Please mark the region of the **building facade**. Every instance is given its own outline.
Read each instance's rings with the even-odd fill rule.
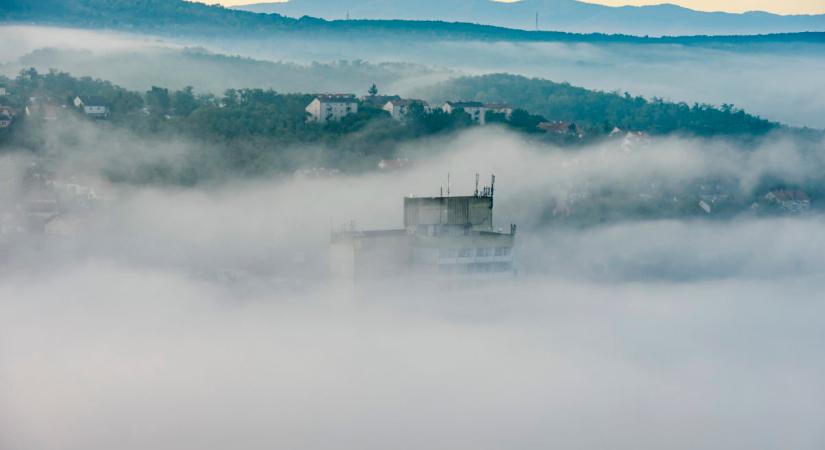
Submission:
[[[307,120],[311,122],[323,123],[339,121],[348,115],[353,114],[358,112],[358,102],[354,95],[348,94],[332,94],[328,95],[318,95],[305,109],[308,114]]]
[[[405,197],[404,203],[403,229],[364,231],[350,229],[333,233],[331,241],[331,270],[336,276],[358,280],[411,274],[444,275],[475,274],[512,274],[516,226],[511,224],[508,232],[498,231],[493,227],[493,185],[469,196]]]
[[[474,122],[483,125],[486,123],[486,115],[487,109],[484,104],[480,102],[468,101],[454,102],[448,101],[443,104],[441,109],[447,114],[451,114],[457,110],[462,110],[469,115]]]
[[[401,121],[405,120],[410,112],[416,108],[420,108],[420,111],[425,113],[429,112],[429,105],[422,100],[404,99],[395,99],[387,101],[383,106],[382,109],[388,112],[393,119]]]

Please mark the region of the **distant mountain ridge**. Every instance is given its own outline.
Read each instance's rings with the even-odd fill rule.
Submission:
[[[181,0],[6,0],[0,11],[0,24],[28,24],[118,30],[164,36],[188,36],[261,39],[287,36],[316,39],[322,38],[333,39],[442,40],[603,43],[708,45],[762,45],[768,43],[802,43],[825,44],[825,32],[813,32],[752,35],[646,37],[598,33],[582,34],[553,31],[531,31],[486,25],[437,21],[386,20],[341,20],[329,21],[313,17],[292,18],[277,14],[264,14]]]
[[[363,19],[435,20],[439,21],[476,23],[511,28],[532,30],[536,29],[536,12],[540,30],[548,30],[587,33],[627,34],[640,36],[715,35],[783,33],[810,31],[825,31],[825,15],[798,15],[786,16],[762,12],[750,12],[742,14],[697,11],[671,4],[636,7],[632,6],[612,7],[571,0],[524,0],[508,3],[485,0],[291,0],[285,3],[256,3],[234,7],[236,9],[261,13],[275,13],[290,17],[310,16],[330,20],[350,18]]]

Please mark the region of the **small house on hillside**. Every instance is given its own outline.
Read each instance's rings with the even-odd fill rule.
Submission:
[[[550,134],[569,135],[573,135],[581,137],[583,136],[583,132],[577,124],[569,121],[551,121],[547,122],[542,122],[538,124],[538,128]]]
[[[315,96],[315,98],[305,109],[308,114],[307,121],[311,122],[324,123],[332,121],[339,121],[344,117],[358,112],[358,101],[353,94],[324,94]]]
[[[100,97],[82,96],[76,96],[73,102],[75,106],[80,109],[89,117],[97,119],[108,119],[110,112],[110,107],[108,102]]]
[[[388,112],[394,120],[404,120],[412,109],[419,107],[424,112],[429,112],[429,106],[424,100],[406,99],[402,99],[394,99],[389,101],[384,104],[382,109]]]
[[[483,103],[472,101],[464,101],[456,102],[448,101],[443,104],[441,108],[445,113],[450,114],[457,110],[462,110],[469,115],[474,122],[482,125],[486,123],[485,114],[486,116],[487,109]]]

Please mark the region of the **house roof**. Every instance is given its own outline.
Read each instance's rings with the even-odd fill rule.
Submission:
[[[102,97],[92,96],[78,96],[84,106],[109,106],[109,102]]]
[[[489,109],[513,109],[513,107],[506,103],[488,103],[483,106]]]
[[[324,103],[356,103],[358,102],[354,94],[320,94],[316,95],[316,99]]]
[[[396,99],[392,99],[385,103],[390,103],[396,106],[408,106],[414,104],[420,104],[422,105],[426,103],[422,100],[414,99],[404,99],[398,98]]]
[[[446,103],[455,108],[461,108],[472,107],[477,108],[486,106],[483,103],[475,101],[460,101],[456,102],[448,101]]]

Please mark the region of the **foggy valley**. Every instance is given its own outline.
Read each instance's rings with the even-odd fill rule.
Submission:
[[[82,10],[90,19],[84,26],[45,20],[0,20],[0,449],[820,449],[825,444],[825,44],[815,42],[715,43],[533,42],[411,35],[366,40],[360,35],[124,32],[125,14],[116,0],[72,0],[64,4],[95,5],[98,16]],[[392,264],[368,251],[386,238],[449,247],[411,249],[412,258],[434,254],[439,269],[392,272]],[[353,254],[342,277],[335,236],[351,237]],[[245,17],[277,19],[203,6],[233,27]],[[123,23],[100,27],[91,17],[124,14]],[[435,224],[427,222],[428,202],[444,204]],[[473,254],[454,254],[456,243],[473,240]],[[483,262],[441,270],[447,263],[472,258]],[[377,265],[381,272],[362,277],[359,270]],[[156,3],[186,10],[177,0]]]

